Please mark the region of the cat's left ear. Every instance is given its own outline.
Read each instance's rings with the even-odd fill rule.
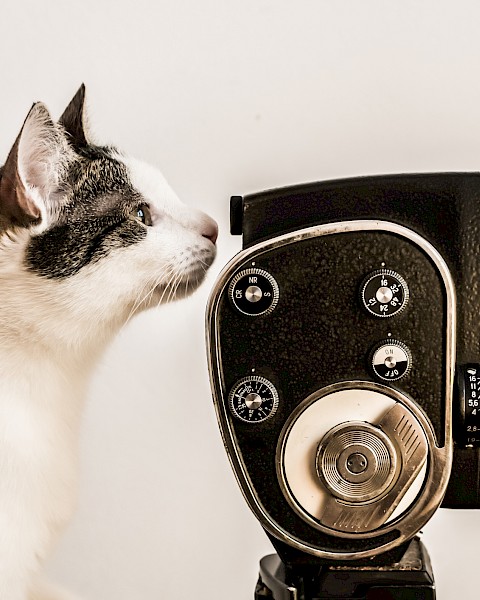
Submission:
[[[40,222],[42,217],[42,209],[52,202],[52,195],[57,191],[61,179],[67,168],[71,153],[63,132],[53,121],[45,105],[38,102],[31,109],[0,173],[0,217],[1,227],[19,226],[26,227]]]
[[[82,84],[60,118],[59,123],[63,126],[69,137],[69,140],[74,148],[83,148],[89,145],[86,123],[87,121],[86,115],[85,98],[86,93],[84,84]]]

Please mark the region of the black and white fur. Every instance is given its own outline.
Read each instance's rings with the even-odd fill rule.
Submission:
[[[198,287],[215,256],[216,223],[206,215],[183,205],[156,169],[109,148],[91,144],[85,125],[85,91],[83,85],[57,124],[42,103],[34,104],[0,173],[0,600],[66,600],[73,597],[41,579],[41,567],[75,508],[78,433],[88,377],[102,351],[122,325],[135,313],[171,300],[184,297]]]

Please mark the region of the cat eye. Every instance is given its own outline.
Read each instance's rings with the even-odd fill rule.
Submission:
[[[151,214],[148,205],[142,204],[136,208],[132,211],[132,215],[141,222],[147,226],[151,226],[152,224]]]

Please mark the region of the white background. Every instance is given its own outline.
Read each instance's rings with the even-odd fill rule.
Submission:
[[[480,161],[480,5],[473,1],[297,0],[195,0],[44,2],[2,2],[0,48],[0,162],[5,157],[33,100],[43,100],[58,117],[82,81],[87,85],[92,125],[98,141],[111,143],[160,167],[182,199],[209,212],[220,222],[219,255],[207,282],[192,299],[140,316],[125,329],[100,364],[91,389],[82,436],[82,484],[77,515],[48,567],[54,577],[91,600],[185,600],[242,600],[252,598],[259,558],[270,551],[269,543],[242,498],[229,467],[216,426],[208,382],[204,344],[204,306],[217,272],[240,247],[240,239],[228,236],[229,196],[295,183],[337,177],[396,172],[478,170]],[[480,533],[480,513],[441,510],[426,527],[424,536],[434,563],[439,600],[477,597],[478,568],[476,539]]]

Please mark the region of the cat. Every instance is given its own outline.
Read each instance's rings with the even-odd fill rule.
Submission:
[[[99,357],[119,329],[138,311],[187,296],[199,286],[215,257],[218,229],[214,219],[181,203],[158,170],[115,149],[93,144],[87,124],[83,84],[57,123],[43,103],[34,103],[0,172],[0,600],[68,600],[74,596],[43,580],[41,568],[74,510],[77,482],[78,433],[88,378]]]

